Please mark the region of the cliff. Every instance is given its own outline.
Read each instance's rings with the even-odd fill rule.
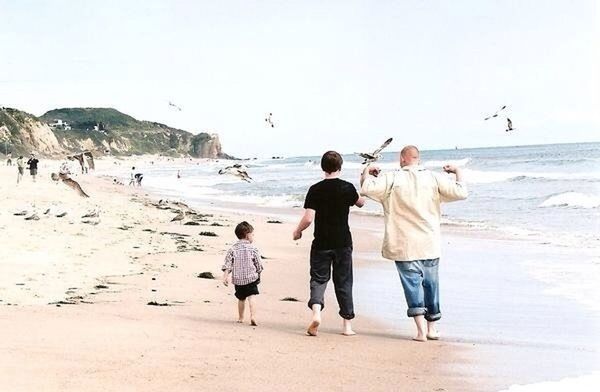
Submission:
[[[2,143],[2,154],[6,148],[14,154],[27,154],[32,151],[48,156],[61,155],[68,152],[77,152],[88,149],[98,155],[105,154],[121,155],[140,154],[158,154],[174,156],[188,156],[206,158],[232,158],[223,152],[219,138],[217,134],[200,133],[195,135],[184,130],[170,127],[164,124],[139,120],[111,108],[68,108],[52,110],[39,117],[14,109],[0,107],[0,143]]]

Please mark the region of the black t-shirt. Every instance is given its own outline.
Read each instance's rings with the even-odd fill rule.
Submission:
[[[354,185],[341,179],[336,178],[334,179],[326,179],[319,182],[310,187],[305,199],[304,208],[316,210],[315,219],[314,239],[311,247],[318,250],[335,249],[345,247],[352,246],[352,239],[348,223],[349,207],[355,204],[358,200],[359,196]]]
[[[38,164],[39,160],[35,158],[32,158],[28,160],[29,169],[31,170],[35,169],[36,171],[38,167]]]

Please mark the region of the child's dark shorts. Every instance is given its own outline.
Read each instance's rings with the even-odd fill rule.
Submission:
[[[243,301],[248,297],[254,295],[259,295],[258,284],[260,283],[260,279],[245,285],[234,285],[235,289],[235,297],[239,300]]]

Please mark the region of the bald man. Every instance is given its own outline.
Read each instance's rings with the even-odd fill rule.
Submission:
[[[382,247],[383,257],[394,261],[402,284],[408,308],[407,315],[413,318],[417,329],[417,334],[413,339],[417,341],[438,340],[440,335],[434,323],[441,318],[439,300],[438,269],[441,250],[440,233],[441,203],[466,199],[468,193],[466,187],[462,182],[461,170],[449,164],[442,168],[447,173],[455,175],[455,179],[440,173],[433,172],[420,166],[419,149],[410,145],[403,148],[400,154],[400,170],[384,173],[376,166],[367,166],[362,173],[360,180],[362,195],[382,204],[385,218],[385,234]]]

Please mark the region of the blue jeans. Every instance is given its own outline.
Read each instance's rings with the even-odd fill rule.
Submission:
[[[412,317],[423,315],[427,321],[436,321],[441,318],[441,314],[439,304],[439,281],[438,274],[439,258],[434,259],[420,260],[404,262],[396,261],[396,267],[400,277],[408,307],[407,316]]]

